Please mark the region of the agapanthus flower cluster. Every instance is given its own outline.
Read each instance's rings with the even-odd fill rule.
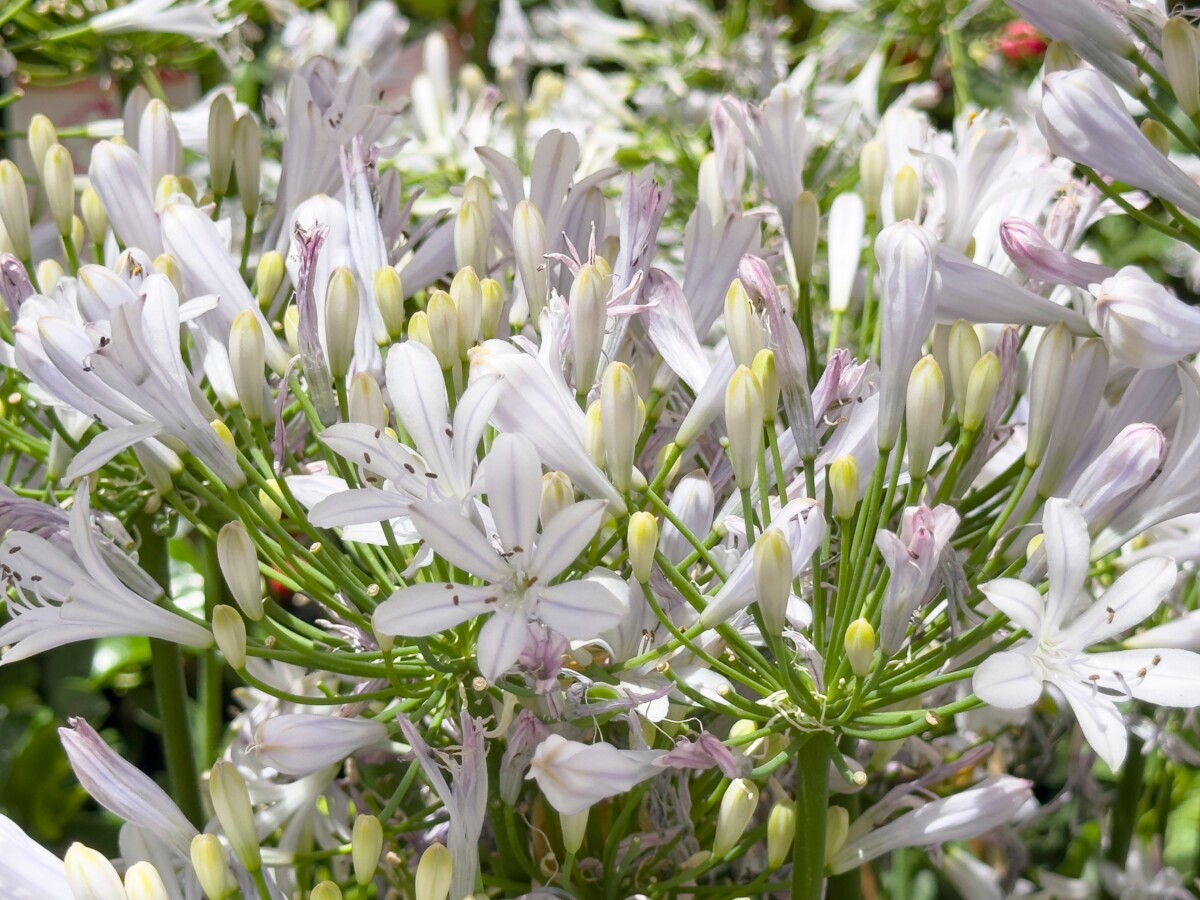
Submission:
[[[458,67],[441,32],[417,41],[390,4],[368,4],[341,34],[317,12],[296,16],[270,57],[279,78],[257,109],[221,89],[185,116],[140,88],[129,96],[119,134],[74,160],[45,116],[30,127],[31,172],[0,160],[0,355],[6,398],[0,421],[0,573],[5,587],[0,666],[96,637],[149,637],[170,790],[128,762],[82,717],[60,729],[72,770],[94,801],[124,822],[117,859],[77,843],[61,859],[0,816],[0,894],[18,898],[655,897],[876,896],[883,859],[921,859],[965,896],[1181,896],[1183,880],[1162,860],[1171,782],[1194,776],[1200,681],[1195,529],[1200,507],[1200,316],[1179,279],[1100,254],[1096,237],[1113,220],[1153,234],[1180,260],[1200,252],[1200,38],[1193,23],[1142,5],[1009,3],[1052,41],[1026,95],[992,109],[934,82],[889,94],[886,38],[832,25],[811,58],[791,69],[774,32],[730,42],[720,18],[692,3],[629,4],[639,15],[617,20],[584,3],[502,4],[490,83],[476,66]],[[1093,861],[1057,873],[1024,850],[1062,807],[1097,822]],[[713,91],[653,83],[681,51],[652,34],[683,22],[698,69],[734,50],[756,61]],[[207,561],[203,603],[184,604],[168,550],[183,544]],[[1069,742],[1071,775],[1057,797],[1033,792],[1057,743]],[[624,164],[664,126],[689,136],[655,165]],[[189,734],[198,704],[226,729],[206,759]],[[231,700],[188,681],[193,670],[237,679]],[[1166,772],[1167,797],[1142,798],[1145,771]],[[219,4],[190,4],[172,14],[210,17]]]

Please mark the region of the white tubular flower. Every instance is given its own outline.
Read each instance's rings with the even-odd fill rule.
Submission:
[[[573,815],[583,812],[599,801],[625,792],[663,770],[653,764],[666,751],[652,750],[623,750],[605,742],[587,744],[568,740],[559,735],[549,735],[535,750],[527,778],[535,780],[549,804],[562,815]]]
[[[924,506],[907,508],[904,512],[899,536],[883,529],[877,533],[875,541],[891,574],[883,603],[879,640],[885,657],[889,657],[901,647],[911,619],[933,585],[940,558],[959,523],[958,513],[949,505],[940,505],[933,509]]]
[[[570,639],[590,639],[619,624],[625,609],[599,581],[581,579],[555,584],[549,583],[569,568],[595,535],[605,516],[606,503],[588,499],[565,508],[537,534],[542,474],[536,448],[522,436],[503,434],[496,439],[484,465],[489,509],[495,524],[499,549],[454,509],[433,501],[414,502],[409,513],[413,524],[435,554],[486,582],[482,585],[427,583],[400,589],[375,610],[374,625],[381,633],[416,637],[434,634],[479,616],[491,615],[479,634],[476,650],[480,672],[494,683],[512,667],[525,647],[529,621],[537,620]]]
[[[1057,687],[1073,710],[1086,739],[1101,758],[1115,771],[1122,763],[1127,753],[1127,733],[1117,703],[1132,699],[1163,706],[1189,708],[1200,706],[1200,653],[1166,648],[1145,648],[1088,654],[1088,646],[1109,641],[1151,616],[1176,582],[1176,564],[1168,558],[1151,558],[1133,566],[1100,598],[1088,604],[1084,590],[1090,566],[1090,541],[1086,523],[1076,505],[1061,499],[1050,499],[1045,506],[1044,541],[1049,573],[1049,592],[1044,598],[1035,587],[1015,579],[998,579],[981,586],[988,600],[1031,636],[1017,647],[988,656],[975,672],[973,684],[976,694],[988,704],[1007,709],[1022,709],[1036,702],[1047,684]]]
[[[828,862],[828,870],[834,874],[850,871],[883,854],[904,847],[925,846],[975,838],[1013,819],[1032,797],[1031,783],[1022,779],[1002,775],[992,777],[965,791],[927,803],[877,828],[873,828],[874,818],[869,809],[853,823],[844,843]]]
[[[89,179],[92,187],[101,200],[108,222],[127,247],[137,247],[153,257],[161,254],[164,248],[160,232],[159,219],[154,207],[153,187],[146,165],[140,156],[131,148],[104,141],[93,148],[89,170]],[[121,13],[131,7],[121,7]]]
[[[168,794],[147,775],[113,751],[99,734],[83,718],[70,718],[68,727],[58,729],[60,739],[76,777],[94,800],[106,809],[126,821],[156,835],[186,858],[190,850],[191,843],[198,833]]]
[[[684,476],[675,487],[670,500],[669,507],[674,516],[694,534],[707,534],[712,527],[715,510],[715,494],[707,475],[701,470],[696,470]],[[677,565],[694,550],[692,545],[669,519],[663,526],[660,542],[660,548],[665,556],[673,565]]]
[[[78,900],[127,900],[126,892],[119,876],[112,864],[103,854],[76,841],[67,850],[64,863],[71,896]]]
[[[136,0],[125,5],[88,18],[87,25],[95,34],[115,34],[148,32],[180,35],[202,40],[222,38],[238,25],[240,18],[220,20],[217,15],[224,13],[228,6],[227,0],[199,0],[193,3],[178,3],[174,0]]]
[[[1044,96],[1038,122],[1052,152],[1123,182],[1139,187],[1173,203],[1189,215],[1200,216],[1200,187],[1180,168],[1160,153],[1138,127],[1110,82],[1095,70],[1077,70],[1049,75],[1044,82]]]
[[[1068,498],[1079,507],[1093,534],[1099,532],[1127,505],[1130,500],[1154,478],[1165,457],[1167,443],[1163,431],[1150,423],[1136,423],[1125,427],[1082,473],[1072,487]]]
[[[86,481],[77,491],[70,515],[70,539],[75,558],[43,538],[27,532],[11,531],[0,546],[0,574],[16,591],[9,597],[8,608],[11,619],[0,628],[0,646],[6,647],[0,665],[25,659],[49,649],[93,638],[136,635],[158,638],[191,647],[204,648],[212,645],[212,635],[204,628],[176,614],[131,590],[113,571],[105,559],[90,520],[90,505]]]
[[[256,733],[255,748],[260,760],[281,772],[291,775],[305,775],[328,766],[339,764],[347,757],[360,750],[386,738],[388,731],[386,724],[368,719],[304,714],[274,715],[261,724]]]
[[[1000,239],[1005,252],[1020,271],[1031,278],[1053,284],[1069,284],[1084,288],[1115,274],[1111,268],[1078,259],[1052,245],[1036,226],[1020,218],[1009,218],[1000,225]]]
[[[1140,369],[1159,368],[1173,364],[1200,351],[1200,310],[1181,301],[1138,267],[1128,266],[1090,288],[1097,299],[1089,312],[1089,321],[1104,340],[1113,360]]]
[[[19,826],[6,816],[0,815],[0,880],[10,900],[43,900],[47,897],[72,897],[72,891],[63,862],[27,835]]]
[[[759,105],[741,104],[729,98],[724,101],[726,110],[744,137],[766,184],[772,200],[781,212],[786,212],[804,189],[801,176],[807,151],[804,97],[785,82],[775,86],[768,97]]]
[[[841,193],[832,203],[829,214],[828,268],[829,272],[829,303],[833,312],[844,312],[848,309],[856,278],[859,272],[865,226],[865,212],[862,199],[857,193]]]

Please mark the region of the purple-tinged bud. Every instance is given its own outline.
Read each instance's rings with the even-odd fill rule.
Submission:
[[[1114,271],[1108,267],[1079,260],[1053,246],[1036,226],[1029,222],[1018,218],[1009,218],[1000,225],[1000,239],[1005,252],[1020,271],[1028,277],[1051,284],[1065,284],[1085,288],[1112,275]]]
[[[1160,428],[1148,423],[1137,423],[1125,427],[1077,479],[1070,492],[1069,499],[1078,505],[1093,535],[1103,530],[1140,490],[1150,483],[1162,465],[1166,452],[1166,440]]]

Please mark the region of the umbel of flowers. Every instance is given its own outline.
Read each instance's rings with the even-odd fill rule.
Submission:
[[[224,89],[185,114],[135,90],[117,136],[93,147],[84,179],[44,116],[27,135],[35,171],[0,161],[3,410],[0,571],[6,586],[1,665],[99,636],[150,637],[170,792],[123,759],[83,719],[60,730],[78,781],[125,824],[116,861],[78,843],[59,859],[0,817],[0,882],[9,897],[619,897],[863,896],[885,854],[921,847],[959,890],[1088,890],[1101,879],[1114,892],[1138,871],[1168,892],[1180,886],[1119,818],[1137,816],[1145,745],[1168,767],[1188,758],[1178,712],[1200,706],[1194,519],[1200,510],[1200,316],[1152,271],[1104,266],[1089,244],[1095,222],[1124,217],[1162,237],[1193,270],[1200,247],[1200,188],[1188,168],[1200,141],[1196,29],[1186,20],[1082,1],[1013,4],[1054,42],[1026,103],[991,112],[962,99],[951,130],[938,130],[912,91],[879,109],[880,49],[848,84],[824,78],[864,37],[831,27],[807,63],[779,77],[767,53],[759,102],[736,80],[694,98],[712,127],[692,183],[669,165],[624,172],[619,149],[654,139],[562,36],[581,26],[599,35],[591,56],[644,71],[673,62],[648,49],[644,26],[565,4],[530,20],[506,3],[493,51],[500,87],[449,65],[444,38],[425,39],[420,74],[401,90],[388,67],[409,41],[391,4],[372,5],[318,56],[285,30],[286,58],[262,110],[242,107]],[[1106,866],[1069,874],[1025,870],[1013,849],[1045,814],[1033,796],[1027,737],[1079,727],[1074,766],[1119,778],[1121,805],[1101,820]],[[196,772],[182,657],[239,679],[238,709],[206,771]],[[168,574],[168,540],[191,542],[210,564],[207,603],[188,608]],[[714,53],[722,32],[697,8],[699,44]],[[528,76],[560,61],[568,76]]]

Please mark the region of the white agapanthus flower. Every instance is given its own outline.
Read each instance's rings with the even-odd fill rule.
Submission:
[[[998,579],[980,586],[988,600],[1031,636],[1013,649],[993,654],[980,665],[974,676],[974,690],[983,701],[999,708],[1016,709],[1032,706],[1048,683],[1059,690],[1072,708],[1088,742],[1114,771],[1122,764],[1127,751],[1127,731],[1116,704],[1131,698],[1169,707],[1200,707],[1200,653],[1156,647],[1087,654],[1087,648],[1114,638],[1151,616],[1176,582],[1176,564],[1168,558],[1151,558],[1134,565],[1098,599],[1087,604],[1084,590],[1090,566],[1091,548],[1087,525],[1079,509],[1068,501],[1056,498],[1047,501],[1044,523],[1044,539],[1049,575],[1049,591],[1044,598],[1034,586],[1015,579]]]

